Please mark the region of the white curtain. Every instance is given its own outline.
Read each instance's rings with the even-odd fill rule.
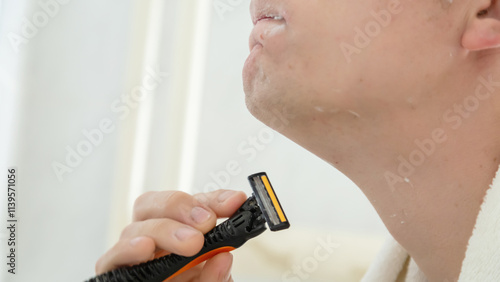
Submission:
[[[148,189],[177,188],[183,174],[183,160],[193,143],[183,142],[184,138],[196,130],[196,120],[187,119],[186,113],[199,110],[193,107],[200,96],[200,73],[185,63],[188,57],[193,65],[203,63],[206,41],[196,35],[208,34],[211,6],[204,1],[166,1],[158,0],[144,1],[50,0],[0,1],[0,78],[2,137],[1,149],[3,180],[7,177],[6,167],[18,167],[17,209],[18,227],[16,231],[16,275],[5,272],[8,234],[5,227],[1,229],[1,281],[81,281],[93,275],[95,261],[117,238],[120,231],[130,220],[131,201]],[[1,210],[6,211],[6,193],[2,192]]]

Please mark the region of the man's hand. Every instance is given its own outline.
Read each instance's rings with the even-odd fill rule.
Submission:
[[[100,274],[120,267],[138,264],[169,253],[173,253],[184,256],[192,256],[200,251],[204,242],[203,235],[215,227],[217,218],[230,217],[245,201],[247,196],[242,192],[224,190],[220,190],[208,193],[200,193],[193,196],[182,192],[176,191],[147,192],[134,201],[133,222],[122,231],[119,241],[96,262],[96,273]],[[202,281],[207,282],[232,281],[231,275],[232,257],[231,253],[222,253],[174,278],[171,282],[180,281]]]

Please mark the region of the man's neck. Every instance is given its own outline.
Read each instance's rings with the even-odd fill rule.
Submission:
[[[312,123],[308,112],[304,118],[291,118],[287,127],[280,128],[283,134],[334,166],[357,184],[370,201],[393,236],[409,253],[431,281],[455,280],[459,274],[469,239],[472,233],[484,196],[500,164],[500,100],[497,96],[500,92],[500,75],[479,76],[473,71],[458,71],[454,76],[446,77],[442,85],[424,85],[419,89],[408,88],[395,103],[400,106],[375,110],[366,106],[324,111],[312,113]],[[388,101],[371,101],[377,105],[385,105]],[[420,101],[411,98],[420,96]],[[424,91],[432,91],[423,96]]]
[[[375,154],[368,152],[357,160],[353,160],[353,164],[364,164],[355,169],[351,166],[345,171],[340,163],[339,168],[347,174],[363,191],[377,211],[390,232],[394,237],[409,253],[431,281],[457,281],[468,242],[471,235],[484,197],[500,164],[500,142],[493,137],[499,135],[492,128],[500,128],[491,120],[483,119],[482,114],[478,113],[476,119],[464,123],[460,129],[440,132],[408,142],[408,146],[397,147],[381,146]]]
[[[498,162],[492,154],[488,159],[467,159],[442,161],[441,167],[434,166],[419,173],[415,173],[409,182],[398,186],[394,191],[384,193],[376,190],[387,189],[386,183],[361,187],[365,193],[370,195],[369,198],[394,238],[409,252],[424,273],[429,277],[430,281],[454,281],[458,278],[468,242],[470,237],[485,194],[498,167]],[[454,167],[453,162],[463,164]]]

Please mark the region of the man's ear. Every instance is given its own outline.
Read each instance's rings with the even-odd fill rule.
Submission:
[[[474,16],[467,26],[462,38],[462,46],[466,49],[472,51],[478,51],[495,48],[500,48],[500,14],[499,5],[497,0],[491,0],[488,7],[480,9],[478,8]]]

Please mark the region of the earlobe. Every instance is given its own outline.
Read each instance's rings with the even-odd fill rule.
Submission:
[[[480,11],[472,20],[466,28],[462,38],[462,47],[470,51],[478,51],[496,48],[500,48],[500,18],[496,16],[495,7],[490,7],[491,11],[485,10]],[[496,6],[496,0],[492,5]]]

